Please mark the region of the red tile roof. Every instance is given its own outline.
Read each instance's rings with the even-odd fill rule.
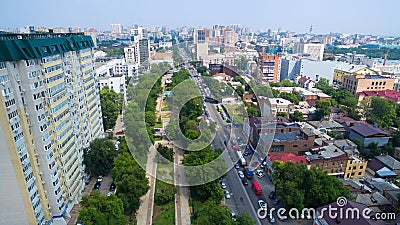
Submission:
[[[378,90],[374,91],[366,91],[360,92],[357,94],[371,97],[373,96],[380,97],[382,97],[388,100],[391,100],[397,103],[400,103],[400,92],[395,91],[391,90]]]
[[[307,165],[309,165],[309,163],[306,159],[305,155],[299,156],[297,156],[291,153],[282,153],[274,154],[268,153],[268,157],[272,163],[273,162],[276,160],[283,162],[290,162],[297,163],[295,162],[301,163]]]

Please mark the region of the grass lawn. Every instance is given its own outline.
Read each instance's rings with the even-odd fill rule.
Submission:
[[[175,206],[174,201],[172,201],[168,203],[169,204],[158,206],[157,204],[154,208],[153,217],[153,225],[171,225],[175,224]]]

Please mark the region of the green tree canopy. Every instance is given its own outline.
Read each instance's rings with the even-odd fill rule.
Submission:
[[[84,196],[82,199],[81,204],[83,207],[79,214],[78,221],[87,225],[120,225],[129,224],[124,214],[123,205],[122,201],[117,196],[113,195],[107,197],[101,195],[99,191],[94,191],[92,196]]]
[[[127,153],[124,153],[117,158],[116,158],[114,162],[115,166],[112,171],[112,175],[115,183],[117,187],[117,196],[122,200],[125,212],[130,213],[135,210],[139,207],[139,198],[147,192],[149,188],[149,183],[147,177],[145,176],[145,172],[133,158],[131,154]]]
[[[117,151],[115,149],[113,142],[107,139],[96,139],[90,143],[90,147],[84,149],[84,158],[83,162],[86,167],[86,171],[89,171],[98,175],[102,175],[106,174],[110,172],[114,165],[114,159],[117,155]]]
[[[110,90],[108,87],[104,87],[100,92],[100,99],[102,111],[104,129],[106,130],[114,127],[119,114],[122,109],[124,103],[123,99],[123,95],[121,94],[116,93],[114,90]]]
[[[335,177],[327,175],[327,173],[315,168],[308,169],[304,164],[293,164],[292,162],[284,163],[276,161],[273,164],[274,171],[273,178],[277,195],[286,208],[294,207],[300,209],[307,207],[317,207],[336,201],[337,198],[341,196],[349,198],[350,196],[349,190],[345,188],[341,182]]]
[[[290,115],[290,119],[295,122],[302,122],[304,120],[303,113],[297,110],[296,109],[293,113],[293,114]]]

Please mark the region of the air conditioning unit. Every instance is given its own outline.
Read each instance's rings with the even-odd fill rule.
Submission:
[[[22,81],[18,79],[16,80],[18,84],[19,83]]]
[[[1,82],[0,85],[5,86],[5,82]]]

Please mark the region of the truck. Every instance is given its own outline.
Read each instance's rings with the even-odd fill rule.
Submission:
[[[246,167],[244,173],[245,171],[245,174],[248,179],[252,179],[252,178],[254,174],[254,172],[248,167]]]

